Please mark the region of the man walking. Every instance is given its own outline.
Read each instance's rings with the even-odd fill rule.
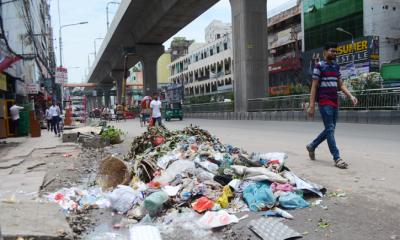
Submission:
[[[50,108],[51,107],[47,108],[45,114],[47,125],[47,129],[48,131],[52,131],[52,116],[50,112]]]
[[[347,97],[350,98],[354,106],[357,104],[357,99],[351,94],[343,83],[339,70],[340,68],[336,61],[336,53],[337,43],[327,43],[324,48],[324,57],[325,59],[316,64],[313,73],[313,78],[310,96],[310,103],[308,111],[309,117],[314,117],[315,109],[315,101],[317,101],[325,129],[319,134],[319,136],[306,146],[310,159],[315,161],[315,150],[323,141],[327,140],[330,152],[332,154],[335,166],[342,169],[346,169],[348,165],[341,157],[335,141],[334,133],[338,116],[338,90],[344,92]]]
[[[161,101],[159,100],[158,93],[154,93],[153,95],[153,99],[150,103],[150,107],[152,110],[152,119],[155,127],[156,121],[158,124],[158,126],[161,126],[162,122],[161,117]]]
[[[59,125],[60,119],[61,109],[60,111],[59,105],[58,107],[54,101],[53,104],[49,109],[51,117],[52,115],[52,121],[51,119],[52,124],[52,128],[54,129],[55,136],[61,137],[60,136],[60,129]]]
[[[15,136],[19,136],[19,124],[20,114],[20,110],[24,109],[23,107],[19,106],[14,103],[10,108],[11,119],[12,119],[13,132]]]

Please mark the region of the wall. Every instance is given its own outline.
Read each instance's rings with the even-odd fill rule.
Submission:
[[[400,29],[399,25],[400,17],[400,1],[396,0],[364,0],[364,35],[370,35],[379,36],[380,40],[379,44],[380,48],[380,64],[389,62],[392,60],[400,58]]]
[[[170,75],[170,72],[168,66],[171,62],[171,54],[169,53],[165,53],[161,55],[157,62],[157,81],[159,88],[161,84],[162,85],[165,85],[169,83],[168,77],[169,79]]]

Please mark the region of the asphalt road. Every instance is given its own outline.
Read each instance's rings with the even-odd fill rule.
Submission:
[[[325,197],[322,202],[327,206],[325,210],[317,206],[307,210],[298,210],[294,212],[296,219],[287,223],[298,231],[305,234],[305,239],[400,239],[400,192],[400,177],[398,173],[400,169],[400,126],[390,125],[357,124],[339,123],[336,130],[336,140],[342,158],[350,164],[349,169],[345,170],[335,168],[326,142],[322,143],[316,152],[317,160],[313,161],[309,160],[305,147],[323,128],[322,123],[308,122],[241,121],[186,119],[180,121],[164,122],[168,129],[180,129],[191,124],[200,126],[219,138],[224,143],[228,143],[251,152],[265,152],[282,151],[288,154],[286,165],[298,175],[327,187],[329,193],[339,190],[346,193],[346,197],[342,198],[332,197]],[[126,152],[133,138],[146,129],[140,127],[138,120],[130,120],[115,124],[126,132],[124,147]],[[318,228],[318,222],[321,218],[329,222],[330,226],[325,229]],[[244,229],[243,224],[233,227],[240,231]]]

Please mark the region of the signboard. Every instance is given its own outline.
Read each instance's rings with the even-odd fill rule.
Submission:
[[[24,82],[17,80],[15,82],[16,94],[20,95],[25,96],[27,95],[26,88],[26,86]]]
[[[7,90],[7,79],[6,75],[5,75],[1,73],[0,74],[0,90],[8,91]]]
[[[64,84],[68,82],[68,76],[67,69],[62,67],[57,67],[56,70],[55,82],[58,84]]]
[[[353,75],[358,75],[363,73],[367,73],[373,71],[379,71],[376,69],[377,65],[379,70],[379,37],[375,36],[366,36],[368,37],[356,38],[353,45],[351,41],[349,41],[338,43],[337,52],[337,56],[336,60],[340,67],[340,71],[343,79],[346,79]],[[315,64],[324,59],[323,54],[323,48],[319,48],[302,53],[302,67],[303,71],[308,73],[309,76],[311,76]],[[353,64],[353,57],[354,59],[354,67]]]
[[[27,94],[38,94],[39,90],[39,85],[35,83],[28,83],[27,82],[26,87]]]

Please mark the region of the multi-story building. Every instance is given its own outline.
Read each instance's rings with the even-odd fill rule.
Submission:
[[[31,102],[35,103],[35,110],[39,117],[53,94],[55,93],[54,80],[55,61],[50,13],[48,0],[38,0],[34,1],[3,1],[0,5],[0,93],[0,109],[4,109],[8,110],[13,101],[17,101],[20,104]],[[2,112],[0,115],[0,128],[9,132],[9,117],[7,113]]]
[[[193,40],[188,40],[184,37],[176,37],[172,40],[170,48],[169,52],[170,51],[171,53],[171,61],[175,61],[177,59],[187,54],[188,54],[188,49],[190,45],[195,41]]]
[[[184,96],[175,96],[175,98],[189,98],[194,96],[209,95],[214,95],[221,94],[233,91],[232,58],[232,37],[230,24],[215,20],[207,26],[205,31],[206,43],[194,43],[189,46],[188,54],[179,58],[172,62],[169,66],[171,74],[170,78],[171,87],[176,89],[180,87],[184,89],[182,92]]]
[[[7,42],[9,50],[23,58],[3,71],[9,76],[15,91],[14,98],[21,100],[27,100],[27,96],[31,93],[26,90],[33,90],[32,86],[36,84],[39,92],[45,92],[51,94],[53,91],[52,78],[55,66],[55,60],[52,35],[51,19],[49,10],[50,6],[47,0],[39,0],[35,1],[15,1],[7,3],[1,5],[1,17],[3,24],[3,40]]]
[[[284,4],[267,12],[268,50],[268,62],[269,84],[268,92],[270,96],[294,93],[295,86],[301,84],[304,79],[301,74],[301,66],[300,61],[302,42],[301,19],[301,8],[300,1],[296,0],[291,0]]]
[[[378,71],[381,64],[400,58],[400,29],[398,26],[400,5],[400,1],[390,0],[303,0],[303,22],[305,40],[303,44],[304,52],[302,62],[304,72],[310,72],[314,64],[322,58],[322,47],[325,42],[331,41],[339,43],[338,52],[338,62],[341,67],[342,77],[347,78],[362,73],[373,71]]]

